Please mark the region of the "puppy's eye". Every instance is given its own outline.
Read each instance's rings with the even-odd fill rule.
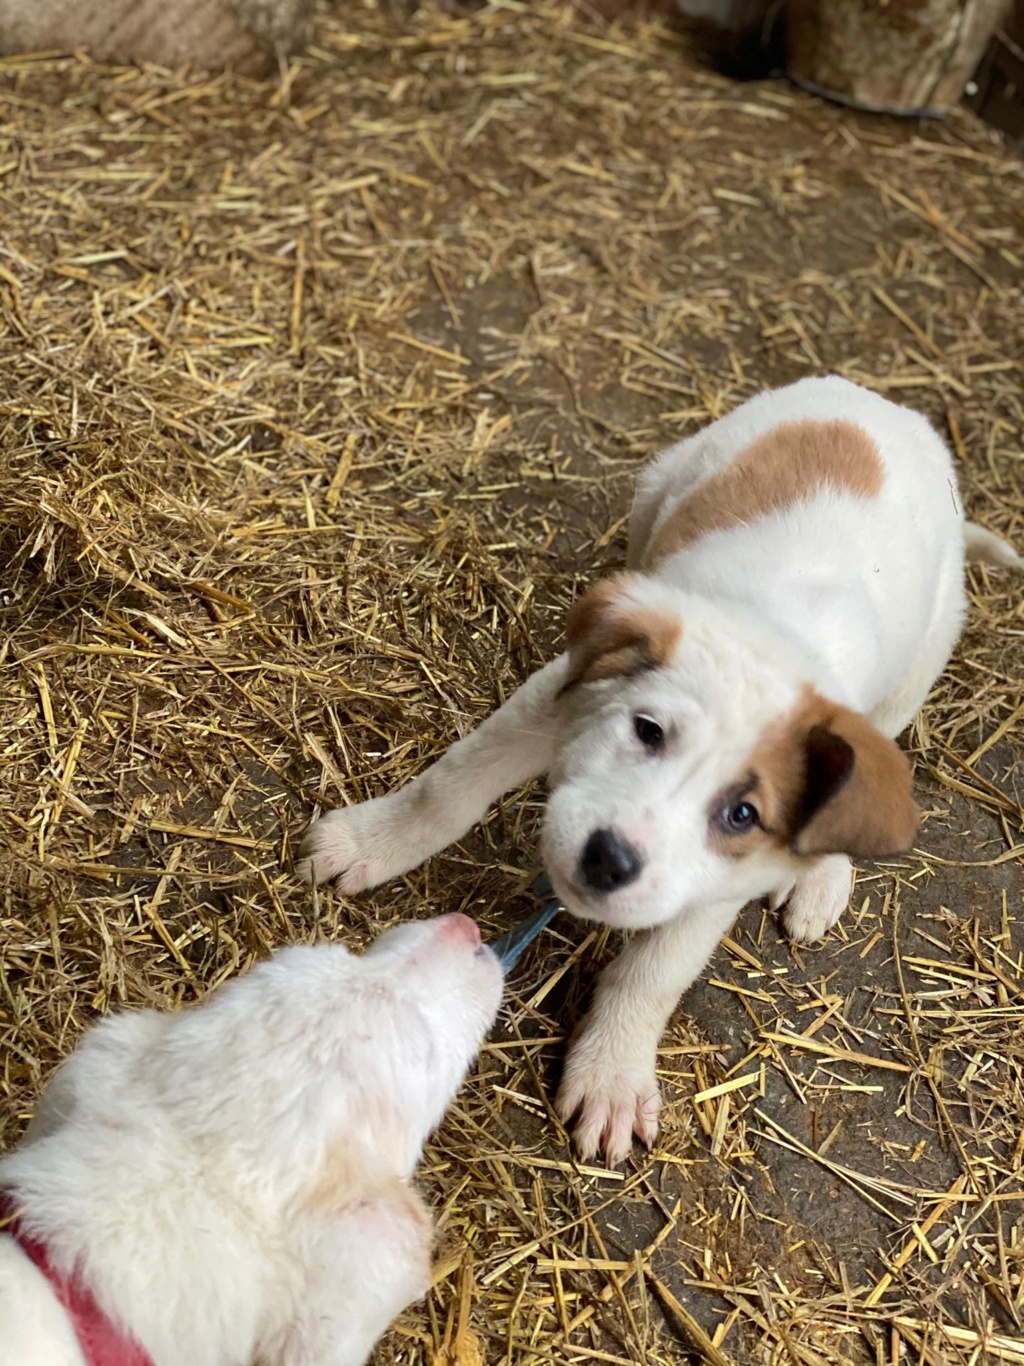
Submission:
[[[759,823],[759,813],[756,807],[748,801],[742,800],[726,805],[720,814],[720,820],[725,829],[731,833],[743,833],[751,829]]]
[[[655,753],[661,751],[664,746],[664,732],[660,724],[647,714],[637,714],[633,719],[633,726],[636,736],[640,741],[650,752]]]

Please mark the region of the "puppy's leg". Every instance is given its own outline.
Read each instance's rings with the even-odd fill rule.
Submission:
[[[552,762],[558,730],[556,696],[565,680],[567,661],[564,655],[531,677],[503,706],[472,733],[451,747],[431,768],[403,788],[367,802],[330,811],[311,826],[302,843],[297,871],[304,880],[319,882],[337,879],[341,891],[354,893],[400,875],[462,836],[499,796],[546,771]]]
[[[852,865],[847,855],[828,855],[814,861],[805,872],[799,873],[792,883],[776,892],[769,900],[773,910],[782,908],[782,921],[785,932],[795,942],[809,944],[821,939],[838,920],[849,901],[852,879]]]
[[[664,926],[637,936],[600,975],[591,1006],[570,1048],[556,1102],[556,1111],[566,1124],[575,1115],[574,1144],[583,1160],[604,1152],[610,1165],[620,1163],[629,1152],[634,1134],[650,1148],[657,1136],[660,1095],[655,1071],[658,1042],[680,997],[700,973],[742,906],[730,901],[689,910]]]
[[[428,1211],[415,1191],[397,1180],[382,1191],[365,1197],[348,1210],[323,1219],[303,1257],[304,1276],[299,1289],[300,1312],[277,1345],[262,1354],[269,1366],[363,1366],[380,1336],[407,1306],[424,1296],[430,1287],[432,1228]]]

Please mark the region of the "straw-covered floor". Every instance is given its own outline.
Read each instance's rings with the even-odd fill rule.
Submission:
[[[310,50],[269,84],[42,57],[0,65],[0,721],[3,865],[0,939],[3,1143],[16,1139],[43,1079],[98,1012],[125,1006],[190,1003],[282,942],[323,937],[363,943],[394,918],[465,908],[495,931],[526,910],[540,793],[508,801],[472,836],[399,884],[353,900],[303,890],[287,870],[299,830],[315,809],[399,784],[485,715],[555,648],[566,606],[588,577],[620,561],[631,480],[644,457],[766,385],[833,368],[925,410],[955,447],[970,512],[1024,547],[1021,352],[1024,167],[967,114],[928,126],[859,119],[775,83],[739,87],[698,68],[682,39],[656,23],[608,27],[551,4],[504,1],[476,14],[388,17],[369,5],[319,12]],[[575,1167],[548,1106],[566,1034],[611,943],[565,919],[519,967],[507,1012],[424,1164],[423,1183],[441,1221],[436,1289],[379,1347],[381,1363],[661,1363],[1024,1362],[1024,937],[1021,866],[1022,580],[972,570],[973,613],[963,647],[910,736],[927,817],[915,854],[860,876],[851,910],[821,949],[792,951],[760,908],[749,908],[676,1018],[660,1059],[667,1106],[658,1150],[613,1173]]]

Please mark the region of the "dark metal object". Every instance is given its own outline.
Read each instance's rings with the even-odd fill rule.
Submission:
[[[564,907],[554,895],[550,880],[545,873],[541,873],[531,886],[531,892],[544,902],[539,909],[490,944],[506,974],[517,961],[528,946]]]

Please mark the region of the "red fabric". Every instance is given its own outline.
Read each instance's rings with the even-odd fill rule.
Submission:
[[[10,1234],[47,1279],[70,1319],[88,1366],[154,1366],[150,1355],[130,1337],[121,1332],[104,1313],[89,1290],[77,1276],[67,1279],[57,1272],[51,1263],[45,1246],[27,1236],[21,1227],[14,1198],[0,1191],[0,1231]]]

